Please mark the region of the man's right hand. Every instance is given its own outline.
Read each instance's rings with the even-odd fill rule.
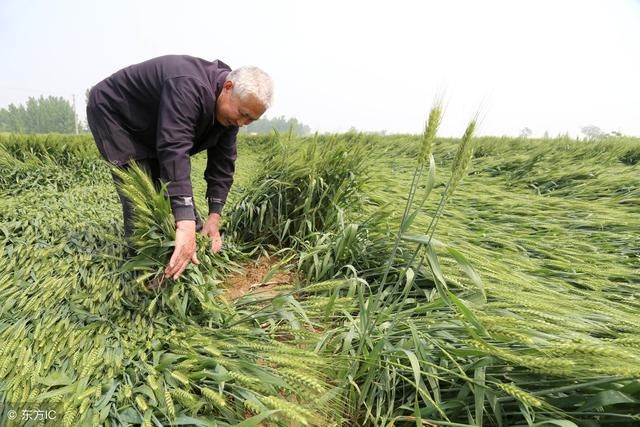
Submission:
[[[176,222],[176,227],[175,248],[170,260],[165,270],[165,274],[175,280],[179,278],[190,262],[195,264],[199,264],[196,253],[196,237],[195,220],[181,220]]]

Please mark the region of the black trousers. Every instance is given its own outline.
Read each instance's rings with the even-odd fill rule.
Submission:
[[[121,202],[124,222],[124,230],[125,238],[128,240],[133,233],[133,206],[130,200],[121,192],[120,187],[121,180],[115,173],[111,173]],[[140,159],[135,161],[152,179],[154,183],[160,183],[159,164],[157,159]],[[197,212],[194,203],[194,210],[196,221],[196,231],[201,231],[203,225],[202,221]],[[130,165],[130,164],[126,164],[119,167],[127,171]]]

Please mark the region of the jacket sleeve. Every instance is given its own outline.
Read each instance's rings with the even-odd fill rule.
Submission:
[[[194,143],[194,137],[195,127],[202,110],[202,90],[197,82],[184,77],[177,77],[168,80],[164,83],[159,105],[156,141],[157,154],[160,168],[160,179],[164,182],[168,182],[167,190],[175,220],[195,220],[192,186],[190,177],[191,169],[190,157],[189,153]]]
[[[230,189],[234,181],[235,163],[237,156],[237,149],[236,140],[238,129],[234,129],[225,134],[215,146],[207,150],[207,165],[204,176],[207,183],[207,199],[209,207],[209,214],[214,213],[220,214],[225,203]]]

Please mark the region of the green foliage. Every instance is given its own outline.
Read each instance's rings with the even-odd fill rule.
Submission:
[[[302,143],[297,140],[277,139],[264,148],[266,152],[264,163],[268,166],[261,169],[254,177],[243,197],[229,213],[229,228],[240,240],[255,243],[295,247],[297,241],[308,239],[313,233],[335,231],[341,225],[345,207],[355,209],[362,203],[359,191],[362,185],[362,176],[367,166],[366,143],[359,142],[359,136],[350,141],[342,140],[336,137],[327,139],[313,138]],[[295,149],[291,148],[296,144],[301,144]]]
[[[639,141],[631,138],[592,142],[474,138],[472,125],[461,139],[435,139],[436,125],[427,125],[424,135],[379,137],[350,134],[329,137],[249,136],[241,139],[237,184],[232,190],[224,254],[206,254],[206,241],[198,240],[200,267],[191,266],[179,281],[166,281],[159,292],[146,289],[144,280],[161,272],[173,246],[173,224],[166,198],[140,174],[124,176],[130,196],[137,200],[136,258],[124,265],[119,206],[108,169],[89,140],[54,136],[0,136],[0,332],[0,404],[28,399],[62,405],[67,423],[222,425],[416,425],[633,425],[638,423],[640,325],[637,300],[638,244]],[[220,298],[219,280],[249,254],[274,249],[284,258],[279,267],[299,269],[301,282],[278,287],[275,297],[251,293],[231,303]],[[204,159],[195,158],[194,169],[202,171]]]
[[[219,279],[244,257],[230,242],[224,254],[207,254],[205,242],[199,240],[201,266],[191,266],[179,281],[167,280],[157,292],[144,287],[145,274],[161,271],[171,250],[174,230],[168,201],[138,169],[123,176],[123,189],[136,203],[136,229],[133,242],[139,254],[123,265],[123,242],[115,235],[121,230],[113,227],[118,207],[106,162],[96,164],[100,173],[90,174],[67,169],[62,161],[57,165],[63,175],[77,173],[82,181],[59,190],[38,186],[10,198],[4,191],[0,208],[0,257],[7,262],[0,263],[0,340],[7,344],[0,349],[0,410],[20,409],[31,401],[50,407],[57,405],[67,425],[183,424],[210,425],[213,418],[220,425],[236,425],[254,414],[276,425],[291,425],[291,419],[304,426],[316,420],[338,419],[340,415],[327,410],[341,405],[331,390],[334,368],[322,355],[302,348],[294,334],[274,340],[261,326],[267,320],[256,305],[244,301],[241,308],[221,297]],[[269,320],[283,319],[276,327],[304,324],[301,316],[284,301],[279,307],[280,316],[269,316]],[[55,164],[69,152],[60,141],[51,144],[51,152],[36,157],[44,165]],[[43,148],[40,140],[23,138],[22,146],[35,152]],[[83,149],[73,148],[81,159]]]
[[[0,165],[3,172],[0,176],[0,191],[9,194],[18,194],[30,189],[35,189],[51,191],[63,191],[86,181],[85,175],[97,175],[103,178],[107,177],[106,170],[103,166],[93,140],[87,136],[79,137],[64,135],[47,134],[49,135],[10,135],[0,138]]]
[[[410,159],[423,158],[427,138],[392,137],[367,140],[366,146],[374,156],[375,168],[353,178],[366,181],[360,192],[374,191],[375,199],[395,202],[395,213],[402,214],[399,201],[412,201],[405,213],[394,220],[403,230],[396,257],[390,255],[392,237],[382,221],[356,222],[364,217],[361,208],[378,210],[380,205],[357,204],[353,210],[343,205],[342,226],[298,235],[305,238],[283,243],[300,249],[299,268],[310,283],[331,278],[352,277],[348,282],[331,281],[307,287],[315,296],[301,302],[309,318],[328,323],[321,347],[352,362],[338,377],[345,379],[344,391],[354,409],[351,423],[378,425],[424,421],[445,425],[515,424],[528,422],[569,424],[573,418],[633,422],[634,371],[635,356],[621,347],[615,333],[627,334],[640,327],[633,317],[637,305],[606,308],[608,298],[577,289],[570,280],[572,266],[557,256],[556,280],[549,270],[537,270],[538,276],[522,276],[527,262],[516,263],[518,253],[510,253],[510,269],[502,267],[491,252],[479,249],[488,239],[486,233],[470,234],[479,224],[466,225],[482,209],[485,230],[490,220],[509,231],[490,236],[505,247],[514,247],[513,238],[525,238],[532,222],[538,227],[551,219],[545,211],[519,212],[512,201],[498,209],[478,201],[485,199],[496,205],[518,187],[500,188],[486,179],[480,189],[460,183],[466,171],[470,169],[474,179],[484,179],[486,165],[509,162],[514,157],[530,158],[546,153],[544,173],[571,173],[578,163],[603,161],[621,175],[618,179],[611,176],[572,197],[602,197],[612,180],[629,180],[634,171],[627,169],[638,141],[620,145],[580,146],[563,141],[530,141],[526,148],[518,141],[487,139],[472,142],[473,121],[460,141],[440,141],[433,145],[434,156],[443,162],[442,179],[431,174],[434,163],[423,162],[425,175],[417,174],[411,183]],[[438,219],[447,236],[466,236],[475,246],[456,240],[464,248],[464,253],[432,237]],[[589,402],[600,402],[604,411],[621,404],[619,413],[596,415],[580,408],[589,408]],[[620,367],[605,367],[596,359],[607,353]],[[597,398],[615,392],[617,387],[633,392],[604,401]],[[607,288],[607,295],[631,295],[627,287]],[[262,165],[266,171],[282,170],[268,155]],[[304,205],[304,198],[291,198],[287,206],[292,210]],[[541,246],[552,243],[533,235],[526,244]],[[440,204],[427,203],[430,191],[440,191]],[[277,187],[264,187],[258,193],[278,194]],[[633,183],[620,201],[634,196]],[[376,258],[379,262],[364,268],[362,261]],[[590,310],[608,313],[596,321]],[[569,344],[576,340],[587,340],[588,344],[574,347]],[[563,210],[568,208],[572,195],[566,192]],[[279,177],[285,182],[293,175],[285,170]],[[281,227],[289,218],[283,215],[274,227]],[[626,281],[633,277],[632,271],[624,267]],[[551,279],[562,291],[544,285]],[[380,266],[388,265],[389,275],[381,274]],[[512,222],[501,223],[500,217],[509,215]],[[576,250],[569,259],[574,263],[579,260]],[[600,334],[614,334],[604,343]],[[570,246],[554,250],[569,254]],[[553,256],[553,250],[545,249],[545,257]],[[524,233],[514,234],[513,223]],[[448,216],[442,208],[449,199]],[[316,286],[327,290],[317,296]],[[510,196],[521,201],[528,196]],[[615,317],[623,324],[609,323]],[[394,209],[384,211],[392,218]],[[576,316],[576,307],[585,306]],[[567,166],[556,170],[558,162]],[[467,213],[460,217],[461,206]],[[623,244],[630,249],[630,239]]]
[[[55,97],[51,96],[47,97],[40,96],[39,98],[29,97],[26,106],[10,104],[7,108],[0,109],[0,131],[7,132],[46,133],[52,132],[63,133],[73,133],[75,130],[75,122],[76,118],[74,110],[68,101],[62,97]]]

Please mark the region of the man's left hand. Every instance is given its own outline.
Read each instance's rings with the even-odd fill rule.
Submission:
[[[202,229],[202,234],[211,237],[211,250],[215,253],[219,252],[222,247],[222,239],[220,235],[219,229],[220,215],[216,213],[209,214],[209,216]]]

